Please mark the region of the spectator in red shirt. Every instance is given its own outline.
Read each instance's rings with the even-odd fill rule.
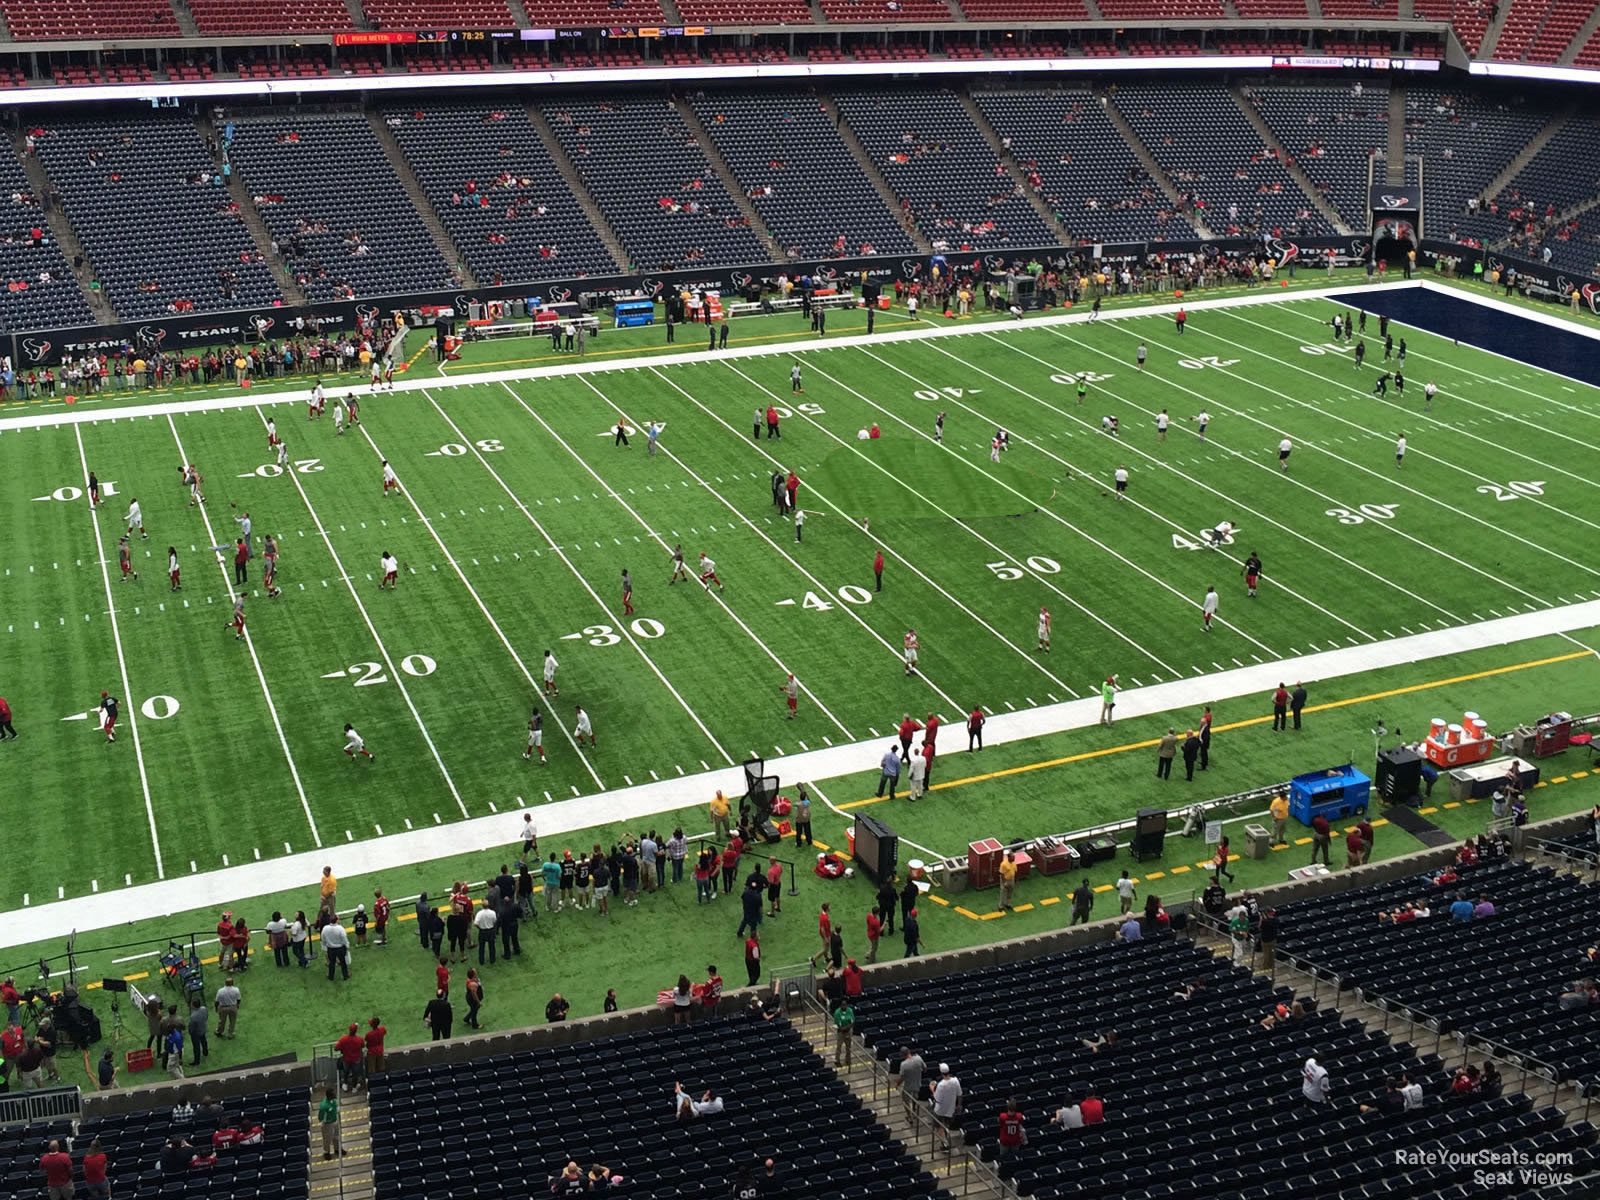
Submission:
[[[829,955],[832,930],[832,926],[829,903],[824,902],[820,907],[818,919],[818,932],[821,945],[819,951],[810,959],[814,965],[819,959],[824,959]]]
[[[882,578],[885,562],[884,557],[881,550],[876,552],[873,562],[873,569],[875,577],[875,589],[878,593],[882,591]]]
[[[847,961],[842,973],[842,977],[844,985],[844,995],[848,998],[854,998],[862,995],[864,987],[864,974],[853,957]]]
[[[48,1200],[74,1200],[73,1161],[70,1155],[62,1151],[58,1140],[51,1140],[45,1154],[40,1157],[39,1164],[44,1173]]]
[[[1028,1141],[1024,1124],[1025,1119],[1014,1098],[1008,1099],[1004,1108],[999,1115],[999,1158],[1002,1163],[1013,1157]]]
[[[983,749],[982,732],[986,719],[980,706],[974,706],[967,720],[967,727],[969,738],[969,752]]]
[[[1365,843],[1358,828],[1353,827],[1346,836],[1347,860],[1347,867],[1356,867],[1362,864],[1365,848]]]
[[[390,901],[385,897],[381,889],[376,889],[373,910],[376,941],[378,945],[387,945],[386,929],[391,909]]]
[[[866,927],[869,950],[866,962],[871,963],[876,961],[879,943],[883,930],[883,922],[876,910],[869,910],[866,917]]]
[[[1102,1101],[1091,1093],[1080,1102],[1080,1110],[1085,1126],[1101,1123],[1104,1121],[1104,1109]]]
[[[441,956],[436,967],[436,992],[448,994],[451,973],[446,959]]]
[[[1281,681],[1272,697],[1273,713],[1273,731],[1284,731],[1287,727],[1287,712],[1289,701],[1289,692]]]
[[[734,883],[742,847],[740,840],[735,836],[723,851],[721,857],[722,884],[724,893],[733,894]]]
[[[336,1041],[335,1049],[340,1054],[342,1086],[346,1091],[356,1091],[362,1086],[365,1049],[365,1042],[358,1032],[358,1025],[352,1022],[348,1027],[347,1033]]]
[[[1313,835],[1312,864],[1317,863],[1319,854],[1323,863],[1331,867],[1329,856],[1331,843],[1331,829],[1326,817],[1319,814],[1312,818],[1311,825]]]
[[[99,1200],[109,1200],[110,1193],[107,1158],[97,1137],[90,1144],[82,1162],[82,1167],[86,1194]]]
[[[369,1020],[369,1029],[364,1038],[366,1054],[366,1068],[368,1076],[384,1073],[385,1053],[384,1045],[387,1031],[379,1017],[375,1015]]]
[[[232,938],[233,923],[231,911],[224,911],[221,915],[217,924],[216,930],[219,946],[219,954],[218,971],[225,972],[230,969],[233,961]]]

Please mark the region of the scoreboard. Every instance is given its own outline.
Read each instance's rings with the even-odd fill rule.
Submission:
[[[604,38],[621,39],[645,39],[708,36],[715,31],[709,26],[638,27],[616,26],[597,29],[509,29],[358,31],[334,33],[334,46],[371,46],[450,43],[473,44],[524,42],[543,42],[583,38],[593,32]]]

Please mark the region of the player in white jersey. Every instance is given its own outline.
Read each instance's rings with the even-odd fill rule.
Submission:
[[[1047,607],[1041,606],[1038,616],[1037,627],[1038,651],[1049,652],[1051,648],[1052,617]]]
[[[1426,385],[1424,390],[1425,404],[1425,411],[1431,412],[1432,403],[1438,389],[1435,382],[1429,381]]]
[[[277,444],[276,449],[277,464],[282,470],[287,471],[288,467],[288,450],[285,442],[280,439]]]
[[[580,748],[587,741],[591,749],[596,748],[595,737],[590,719],[588,715],[581,706],[576,706],[575,710],[576,714],[574,732],[574,740]]]
[[[398,491],[400,486],[396,474],[386,459],[382,460],[383,494],[385,499],[391,490]]]
[[[1156,427],[1158,435],[1158,442],[1165,443],[1170,419],[1166,409],[1162,409],[1158,414],[1156,418]]]
[[[1148,354],[1148,348],[1142,340],[1138,345],[1136,353],[1136,361],[1137,369],[1142,371],[1145,366]]]
[[[523,756],[525,760],[530,759],[536,750],[541,764],[547,763],[542,741],[542,715],[538,707],[534,707],[527,725],[528,730],[527,743]]]
[[[1397,439],[1395,447],[1395,454],[1397,467],[1403,467],[1403,462],[1407,449],[1407,436],[1402,432]]]
[[[1292,452],[1292,440],[1286,437],[1280,441],[1278,452],[1278,458],[1281,471],[1287,471],[1289,459]]]
[[[391,392],[394,390],[393,379],[394,369],[395,365],[393,357],[386,352],[383,357],[383,376],[386,389]]]
[[[334,420],[337,436],[342,436],[345,430],[346,415],[342,402],[336,400],[334,407]]]
[[[321,415],[325,408],[326,400],[326,393],[319,378],[315,384],[308,402],[308,420],[315,420]]]
[[[191,493],[190,506],[195,507],[204,503],[205,499],[202,489],[203,479],[195,465],[191,463],[180,468],[184,482],[189,488]]]
[[[140,537],[147,540],[148,536],[143,525],[142,510],[139,502],[136,498],[131,500],[126,517],[127,534],[130,538],[136,530]]]
[[[364,739],[348,722],[343,729],[345,740],[343,751],[352,762],[358,754],[374,762],[376,757],[364,747]]]
[[[1208,588],[1201,605],[1203,624],[1203,632],[1212,632],[1212,623],[1217,611],[1219,599],[1216,589],[1212,586]]]
[[[1229,521],[1221,521],[1205,534],[1215,549],[1231,542],[1234,525]]]
[[[699,556],[700,583],[709,590],[710,583],[715,583],[720,593],[724,589],[724,585],[716,573],[716,564],[702,551]]]
[[[1129,476],[1128,469],[1124,466],[1119,466],[1114,473],[1115,494],[1117,499],[1125,499]]]
[[[169,546],[168,554],[169,560],[168,564],[170,589],[173,593],[181,590],[181,571],[176,548]]]
[[[905,673],[908,677],[915,672],[918,659],[919,643],[917,635],[914,629],[908,629],[903,638],[903,654]]]
[[[370,357],[370,377],[371,389],[374,393],[379,390],[383,372],[381,357],[375,353]]]
[[[560,696],[559,687],[555,684],[556,676],[559,666],[559,662],[550,650],[545,650],[543,664],[543,682],[545,694],[549,696]]]
[[[382,577],[379,584],[380,589],[395,590],[399,565],[397,559],[385,549],[381,556],[380,562],[382,573]]]
[[[276,448],[278,444],[278,435],[274,419],[268,416],[266,423],[269,450]]]
[[[1197,427],[1197,433],[1200,440],[1204,441],[1206,437],[1206,432],[1211,418],[1207,411],[1203,410],[1192,418]]]

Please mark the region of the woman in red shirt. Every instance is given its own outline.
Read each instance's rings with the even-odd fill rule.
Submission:
[[[369,1076],[384,1072],[385,1056],[384,1043],[387,1031],[378,1016],[373,1016],[369,1022],[369,1029],[364,1038],[367,1061],[367,1072]]]
[[[724,893],[733,895],[735,879],[740,855],[742,848],[737,837],[730,842],[721,854],[722,889]]]
[[[83,1174],[86,1194],[99,1200],[109,1200],[110,1192],[109,1186],[107,1157],[97,1137],[91,1143],[82,1163]]]

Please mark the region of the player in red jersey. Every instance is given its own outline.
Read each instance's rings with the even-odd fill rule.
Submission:
[[[108,743],[114,743],[116,739],[116,726],[119,714],[119,701],[103,689],[98,707],[101,714],[101,728]]]
[[[133,569],[131,561],[131,553],[128,539],[125,535],[119,541],[118,550],[121,575],[119,582],[126,582],[130,576],[136,581],[140,578],[137,571]]]
[[[714,582],[720,592],[724,590],[724,585],[716,573],[715,563],[702,551],[699,556],[700,582],[709,589],[709,584]]]

